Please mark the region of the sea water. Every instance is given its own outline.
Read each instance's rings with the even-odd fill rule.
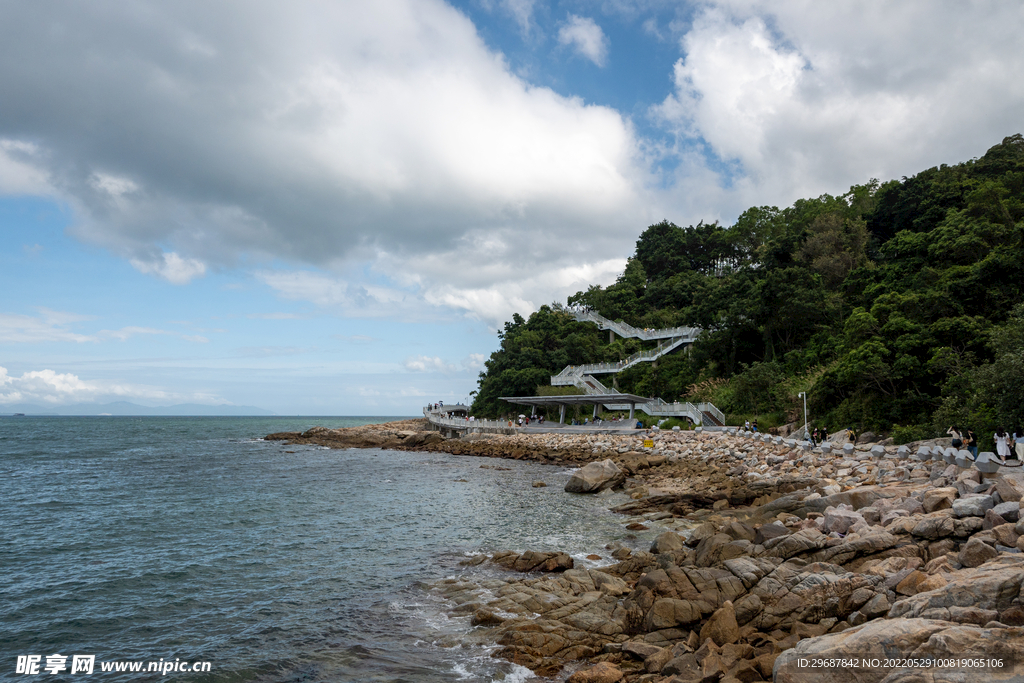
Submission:
[[[382,422],[385,418],[313,418],[35,417],[0,417],[0,680],[353,681],[522,681],[533,677],[528,670],[489,656],[494,648],[467,616],[456,616],[429,586],[440,579],[500,571],[493,567],[465,567],[458,563],[471,554],[501,550],[564,550],[585,566],[587,553],[609,554],[604,545],[617,540],[636,547],[650,542],[651,531],[632,538],[608,507],[622,501],[613,495],[583,496],[563,493],[569,469],[517,461],[375,449],[330,449],[261,440],[267,433]],[[99,671],[103,662],[210,663],[209,672],[123,673]],[[94,674],[70,673],[74,654],[95,657]],[[39,676],[16,674],[20,660],[38,655]],[[55,676],[44,669],[53,654],[68,658]]]

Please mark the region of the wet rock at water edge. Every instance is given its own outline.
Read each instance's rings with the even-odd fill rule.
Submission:
[[[572,493],[594,493],[621,485],[625,480],[625,474],[610,458],[602,461],[589,463],[573,474],[565,486],[564,491]]]

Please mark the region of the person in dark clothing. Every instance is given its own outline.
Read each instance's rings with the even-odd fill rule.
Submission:
[[[965,429],[963,434],[964,438],[964,443],[966,447],[971,453],[973,458],[977,459],[978,451],[977,438],[973,430],[969,427]]]

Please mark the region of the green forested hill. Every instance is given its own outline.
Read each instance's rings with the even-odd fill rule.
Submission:
[[[680,227],[666,221],[644,229],[622,275],[609,288],[594,286],[569,298],[569,303],[588,305],[606,317],[641,327],[695,325],[706,331],[694,348],[618,374],[619,389],[671,400],[679,398],[710,400],[732,416],[758,416],[768,424],[790,419],[797,407],[797,392],[807,389],[812,418],[834,430],[845,426],[891,432],[901,441],[928,436],[954,423],[972,425],[981,435],[1000,425],[1010,430],[1024,419],[1024,137],[1010,136],[976,160],[926,170],[910,178],[856,186],[844,195],[799,200],[788,208],[752,207],[730,227],[714,224]],[[533,394],[565,365],[623,358],[641,347],[636,340],[607,341],[607,335],[547,305],[526,320],[516,314],[499,335],[501,344],[482,372],[473,410],[479,414],[498,414],[509,409],[497,396]]]

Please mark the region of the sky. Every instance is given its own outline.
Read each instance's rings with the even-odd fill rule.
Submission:
[[[643,228],[664,218],[683,226],[717,220],[727,225],[751,205],[778,205],[979,156],[1006,136],[1024,131],[1024,4],[998,1],[814,2],[809,0],[674,2],[655,0],[376,0],[372,2],[23,2],[0,0],[0,332],[0,409],[21,404],[56,406],[122,400],[151,406],[184,403],[254,406],[284,415],[414,415],[426,401],[466,401],[505,321],[592,285],[614,283]]]

